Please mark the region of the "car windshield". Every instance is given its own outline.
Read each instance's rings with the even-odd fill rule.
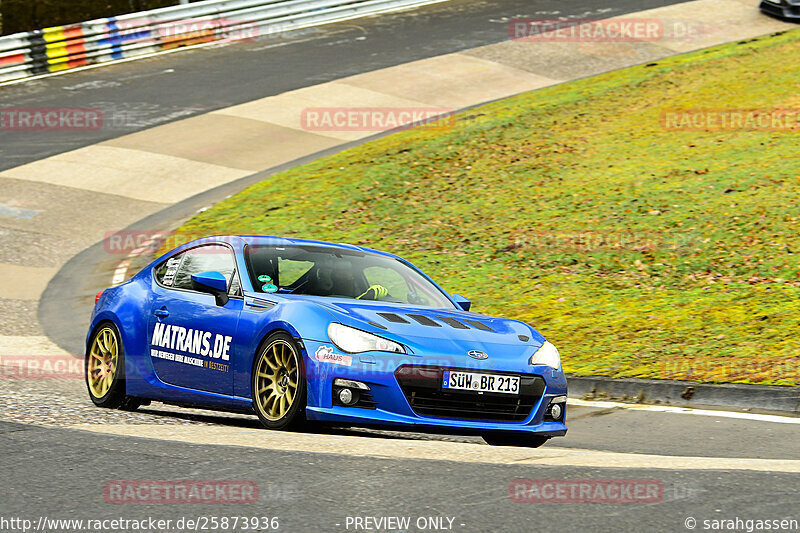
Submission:
[[[296,294],[400,303],[437,308],[453,308],[454,306],[443,292],[418,272],[401,261],[392,257],[352,250],[321,246],[297,246],[251,245],[246,248],[245,255],[251,281],[256,291],[265,293]]]

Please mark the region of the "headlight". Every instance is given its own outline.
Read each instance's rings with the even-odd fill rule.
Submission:
[[[531,358],[529,362],[530,365],[545,365],[558,370],[561,366],[560,355],[557,348],[550,342],[546,341],[536,352]]]
[[[398,353],[406,353],[404,347],[397,343],[363,331],[336,323],[331,323],[328,328],[328,335],[332,342],[341,350],[350,353],[357,353],[369,351],[380,351]]]

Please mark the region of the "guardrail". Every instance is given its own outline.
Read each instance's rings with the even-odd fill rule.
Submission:
[[[0,83],[91,65],[117,61],[188,46],[196,46],[215,42],[254,39],[265,35],[440,2],[446,0],[207,0],[201,2],[164,8],[0,37]]]

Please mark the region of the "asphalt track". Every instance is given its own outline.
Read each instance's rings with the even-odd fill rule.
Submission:
[[[87,107],[110,111],[124,119],[90,132],[0,132],[0,171],[63,152],[157,125],[268,96],[361,73],[503,41],[507,38],[507,25],[510,18],[545,18],[560,16],[583,18],[609,17],[679,3],[674,0],[608,0],[599,5],[595,0],[506,0],[498,1],[451,0],[421,9],[371,17],[279,35],[265,36],[253,41],[192,50],[43,79],[0,88],[0,107]]]
[[[137,423],[123,424],[125,413],[103,411],[92,424],[59,420],[59,428],[0,421],[0,447],[3,493],[0,503],[0,518],[166,518],[209,516],[278,516],[281,531],[354,531],[346,517],[453,517],[452,531],[688,531],[686,519],[695,518],[703,531],[703,520],[800,519],[800,451],[797,418],[782,422],[687,414],[644,412],[613,405],[569,407],[569,435],[537,450],[492,448],[473,438],[332,428],[299,435],[260,431],[255,418],[183,410],[156,404],[143,410]],[[568,9],[572,16],[615,15],[674,2],[615,2],[606,9],[590,2],[463,2],[456,0],[405,14],[365,19],[296,34],[285,41],[245,43],[185,52],[0,89],[0,106],[132,106],[139,122],[79,135],[37,134],[0,137],[0,168],[8,168],[161,123],[347,75],[496,42],[503,16],[534,17]],[[115,505],[105,502],[102,488],[108,480],[254,480],[259,486],[259,503],[247,505]],[[660,498],[652,503],[514,503],[509,497],[509,483],[520,478],[547,480],[655,480],[664,488]],[[49,398],[54,412],[72,401],[91,413],[81,382],[52,385]]]
[[[189,428],[206,435],[224,429],[224,446],[175,441],[175,434],[160,438],[141,438],[0,422],[0,451],[3,457],[4,498],[0,506],[0,516],[97,519],[122,517],[128,519],[239,515],[279,516],[282,531],[355,531],[345,526],[347,517],[366,516],[453,517],[453,531],[686,531],[686,518],[743,520],[796,518],[800,464],[796,447],[796,434],[781,425],[757,423],[743,424],[720,419],[666,415],[641,417],[624,409],[600,410],[584,407],[571,409],[570,436],[540,450],[502,449],[479,445],[469,437],[442,440],[419,434],[400,435],[358,430],[336,430],[306,434],[275,434],[258,429],[255,420],[212,414],[198,416],[196,422],[212,422],[213,426],[161,426]],[[107,481],[128,480],[221,480],[254,481],[259,485],[259,502],[246,505],[112,505],[105,502],[102,488]],[[658,501],[643,503],[515,503],[509,496],[509,485],[516,479],[557,480],[651,480],[663,487]],[[339,437],[339,448],[321,453],[254,446],[238,446],[237,432],[253,432],[262,440],[279,440],[288,448],[302,438],[319,444]],[[743,467],[715,464],[716,458],[736,455],[761,456],[784,459],[767,468],[747,460]],[[621,465],[593,466],[591,460],[598,453],[582,448],[626,450]],[[406,454],[425,445],[455,446],[452,455],[440,449],[433,458],[421,459]],[[700,456],[701,466],[688,464],[687,452]],[[513,450],[518,458],[496,459],[504,450]],[[168,409],[155,411],[156,416],[177,416]],[[651,463],[643,463],[653,451],[661,454]],[[372,450],[370,456],[357,451],[362,444]],[[389,447],[407,450],[395,457]]]
[[[493,465],[405,459],[401,460],[262,450],[232,446],[209,446],[94,435],[77,431],[45,429],[2,423],[0,433],[5,459],[4,480],[13,487],[2,500],[3,515],[29,517],[118,518],[138,519],[149,517],[176,519],[182,516],[268,515],[280,517],[280,531],[355,531],[346,527],[347,516],[402,516],[419,517],[442,516],[454,518],[453,531],[680,531],[688,517],[699,519],[777,517],[796,516],[797,475],[741,471],[674,471],[643,469],[596,469],[526,465]],[[106,505],[97,480],[163,479],[166,468],[173,479],[201,479],[260,480],[260,496],[258,504],[233,506],[165,505]],[[513,480],[526,478],[545,479],[593,479],[616,478],[659,480],[664,486],[663,501],[650,504],[546,504],[516,503],[509,500],[508,487]]]

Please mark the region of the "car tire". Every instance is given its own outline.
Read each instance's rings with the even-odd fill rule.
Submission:
[[[545,444],[550,437],[533,434],[520,432],[492,432],[481,435],[486,443],[495,446],[515,446],[522,447],[537,448]]]
[[[253,407],[261,422],[266,428],[277,430],[298,429],[305,424],[306,384],[302,353],[293,338],[286,333],[280,332],[269,336],[261,346],[255,357],[251,380]]]
[[[85,379],[90,398],[96,406],[107,408],[133,410],[139,406],[139,400],[126,396],[125,377],[125,358],[124,349],[118,329],[113,323],[107,322],[101,324],[96,330],[89,344],[85,359]]]

